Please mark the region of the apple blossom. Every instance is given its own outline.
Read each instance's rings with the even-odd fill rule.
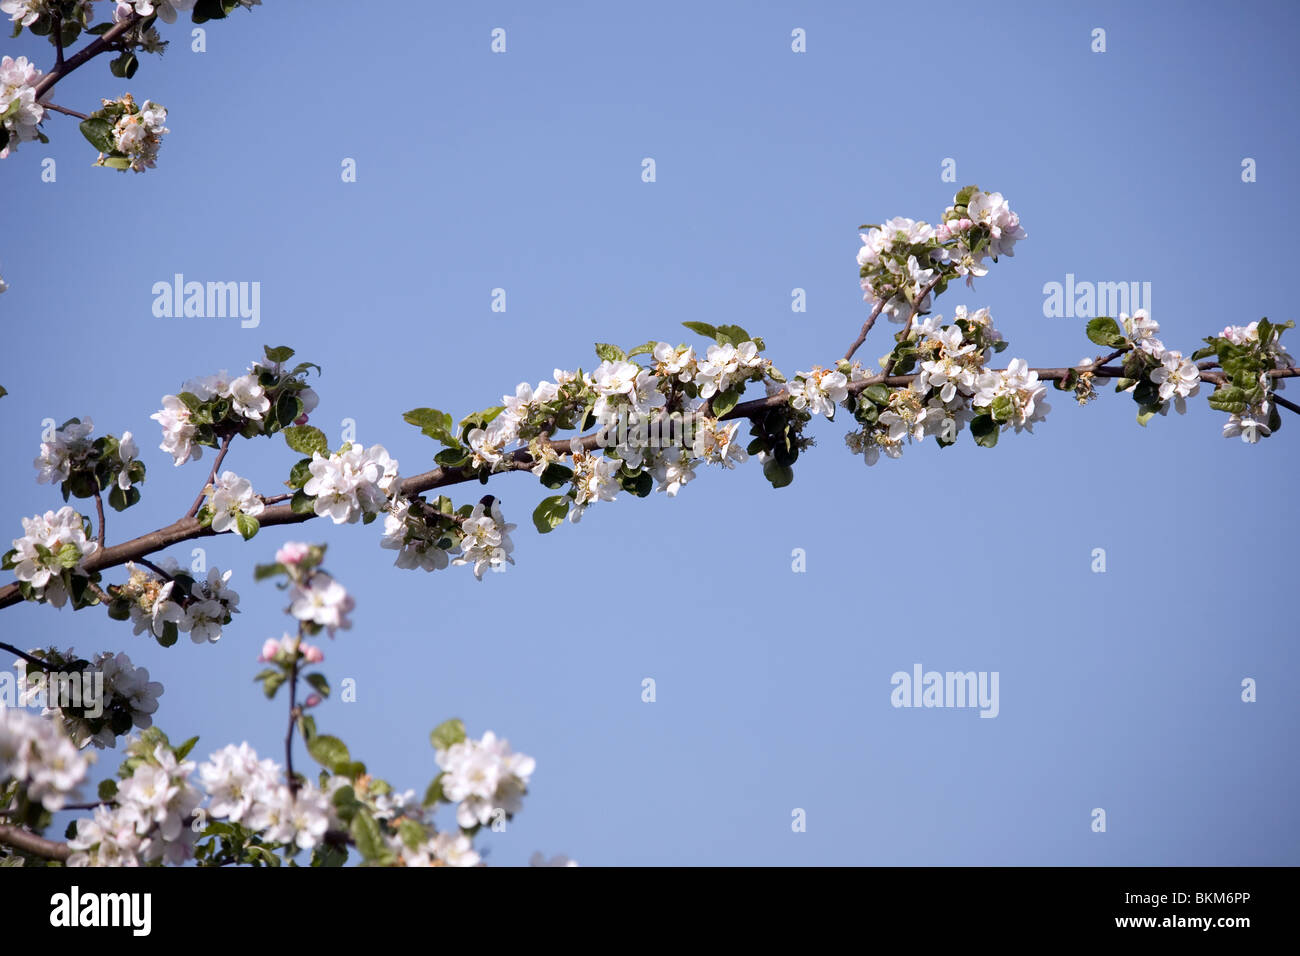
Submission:
[[[316,571],[302,583],[294,582],[289,591],[291,601],[289,612],[296,618],[318,628],[325,628],[332,638],[337,629],[351,629],[351,621],[346,617],[355,607],[354,600],[340,583],[323,571]]]
[[[375,445],[363,450],[360,445],[349,444],[327,458],[316,451],[308,468],[312,476],[303,486],[304,493],[315,497],[314,510],[318,516],[329,516],[336,524],[354,523],[364,516],[378,515],[386,509],[398,486],[398,462],[390,457],[382,445]]]
[[[255,492],[250,481],[230,471],[225,471],[211,487],[205,508],[210,518],[210,523],[214,532],[238,531],[237,520],[240,516],[255,517],[261,514],[265,507],[263,500]]]

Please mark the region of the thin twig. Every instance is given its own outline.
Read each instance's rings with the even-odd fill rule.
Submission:
[[[47,102],[39,104],[45,109],[51,110],[83,120],[89,119],[88,115],[59,105]]]
[[[1281,407],[1286,408],[1294,413],[1300,414],[1300,406],[1278,395],[1274,392],[1272,395],[1272,400]]]
[[[851,360],[857,349],[862,345],[883,308],[886,300],[880,299],[872,310],[855,341],[851,344],[844,357],[845,362]]]
[[[911,329],[914,320],[926,298],[930,295],[934,288],[943,277],[941,271],[925,288],[918,297],[911,310],[902,333],[898,338],[899,342],[906,341]],[[887,377],[892,373],[895,363],[892,355],[882,370],[883,375]]]
[[[235,435],[231,433],[225,437],[213,463],[207,482],[185,515],[186,518],[193,518],[197,513],[208,493],[208,488],[212,486],[216,480],[219,469]]]
[[[101,491],[97,491],[95,497],[95,501],[98,523],[98,528],[96,537],[98,549],[102,550],[105,546],[105,517]]]
[[[38,102],[60,81],[90,60],[109,49],[115,41],[143,19],[140,14],[133,12],[83,48],[69,57],[61,63],[56,63],[55,67],[40,79],[34,88],[35,98]]]
[[[28,663],[33,664],[48,672],[54,669],[52,665],[5,642],[0,642],[0,650],[8,651],[14,654]]]
[[[299,648],[301,644],[303,635],[303,627],[300,621],[297,637],[290,652],[292,657],[289,681],[289,720],[285,739],[286,769],[288,784],[291,795],[296,795],[298,785],[293,768],[293,736],[296,723],[300,713],[296,701],[296,694],[298,671]]]

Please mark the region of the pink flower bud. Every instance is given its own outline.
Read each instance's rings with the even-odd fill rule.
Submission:
[[[324,661],[324,656],[323,651],[318,647],[313,645],[301,644],[300,649],[305,660],[310,663],[319,663]]]
[[[308,414],[304,413],[294,420],[294,425],[303,425],[307,424],[309,418]]]
[[[274,639],[267,639],[264,643],[261,654],[258,659],[259,662],[267,662],[273,660],[280,649],[280,645],[278,641]]]
[[[304,702],[303,707],[310,708],[318,706],[321,702],[321,697],[317,694],[310,694]]]
[[[288,542],[276,552],[276,559],[279,563],[287,565],[296,565],[309,553],[309,546],[301,542]]]

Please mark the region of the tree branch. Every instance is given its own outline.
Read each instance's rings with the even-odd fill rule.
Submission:
[[[873,308],[862,328],[858,336],[845,353],[844,360],[847,361],[851,360],[857,349],[862,345],[883,308],[886,300],[882,299]]]
[[[58,61],[53,69],[39,80],[35,87],[35,97],[38,102],[61,80],[101,53],[107,51],[116,40],[143,19],[138,13],[133,12],[76,53],[64,60]]]
[[[192,516],[131,540],[98,551],[83,562],[82,567],[89,573],[135,561],[182,542],[215,535],[211,527],[204,527]],[[461,467],[439,468],[405,479],[400,486],[400,495],[410,498],[438,488],[478,480],[478,472]],[[261,527],[298,524],[318,517],[314,512],[294,513],[290,504],[285,503],[266,508],[257,518]],[[779,393],[739,404],[720,419],[727,420],[755,417],[766,410],[788,402],[788,395]],[[871,385],[907,386],[917,378],[917,373],[902,375],[876,375],[850,385],[849,392],[855,395]],[[568,454],[573,440],[586,453],[600,446],[602,437],[599,431],[570,440],[551,440],[546,443],[559,454]],[[1077,367],[1036,368],[1040,381],[1059,381],[1081,370]],[[527,471],[537,464],[525,448],[512,453],[507,471]],[[23,598],[16,582],[0,587],[0,609],[21,603]],[[1101,380],[1123,377],[1123,369],[1111,368],[1085,369]],[[1267,374],[1276,379],[1300,377],[1300,368],[1273,369]],[[1219,384],[1223,382],[1222,374],[1203,371],[1201,379]]]
[[[52,666],[43,660],[23,651],[12,645],[5,642],[0,642],[0,650],[4,650],[10,652],[30,664],[33,664],[48,672],[52,670]]]
[[[73,852],[67,844],[48,840],[18,826],[7,824],[0,824],[0,844],[6,844],[25,852],[45,859],[66,862]]]
[[[96,537],[98,548],[102,550],[105,546],[105,518],[102,497],[102,491],[97,491],[95,497],[95,501],[98,523],[98,528]]]
[[[229,449],[235,434],[231,433],[225,437],[214,461],[207,481],[185,516],[187,518],[192,518],[196,515],[208,493],[208,488],[213,485],[216,480],[219,469]]]

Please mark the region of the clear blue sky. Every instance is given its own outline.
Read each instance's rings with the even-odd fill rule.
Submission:
[[[41,419],[93,415],[98,433],[135,431],[150,471],[143,504],[110,520],[110,542],[171,521],[189,506],[211,459],[175,470],[148,415],[189,376],[242,368],[268,344],[290,344],[325,368],[315,420],[337,445],[340,421],[354,418],[361,441],[384,443],[408,475],[428,469],[437,447],[399,417],[414,405],[470,413],[559,368],[593,367],[593,341],[685,340],[680,321],[736,322],[761,335],[786,373],[840,356],[865,317],[855,261],[859,224],[897,215],[936,220],[953,194],[940,163],[954,157],[958,181],[1004,192],[1030,235],[971,292],[954,286],[936,310],[988,305],[1016,355],[1035,365],[1066,365],[1095,352],[1077,319],[1042,317],[1046,281],[1149,281],[1164,342],[1188,352],[1227,323],[1296,318],[1286,252],[1297,171],[1294,4],[968,4],[950,12],[903,4],[449,4],[370,29],[358,5],[268,3],[208,27],[206,54],[190,53],[186,25],[162,28],[174,47],[125,83],[97,61],[57,88],[56,102],[84,112],[127,90],[171,109],[159,168],[138,176],[89,167],[94,154],[66,116],[48,119],[49,147],[29,142],[0,166],[6,196],[0,422],[6,548],[22,516],[61,505],[57,490],[34,483]],[[505,833],[479,837],[493,864],[523,864],[535,848],[595,864],[1299,864],[1294,547],[1299,420],[1254,448],[1219,437],[1223,417],[1203,403],[1139,428],[1131,399],[1107,391],[1088,409],[1053,391],[1048,422],[995,448],[918,446],[869,470],[842,446],[846,423],[819,422],[791,487],[773,491],[754,462],[733,473],[707,470],[676,498],[621,499],[542,539],[528,518],[545,491],[525,473],[493,482],[516,532],[518,566],[501,575],[397,570],[377,528],[323,523],[203,541],[210,562],[235,568],[243,612],[218,645],[159,648],[101,614],[28,606],[3,612],[6,641],[127,651],[166,684],[158,723],[177,740],[200,733],[199,755],[244,739],[279,761],[285,702],[266,703],[251,680],[262,641],[285,630],[282,594],[250,575],[286,539],[328,541],[331,569],[356,595],[355,627],[325,647],[331,680],[357,679],[358,703],[326,702],[315,715],[377,773],[420,793],[436,771],[427,731],[449,715],[504,736],[539,762],[524,810]],[[919,662],[927,669],[999,671],[1001,715],[890,707],[890,676]],[[180,271],[189,279],[262,282],[262,323],[153,317],[151,285]],[[273,493],[297,455],[267,440],[235,446],[227,465]],[[3,47],[50,65],[48,46],[27,36]],[[877,328],[862,355],[882,355],[890,330]],[[507,29],[507,54],[489,52],[492,28]],[[1107,809],[1108,833],[1090,831],[1092,808]],[[1239,700],[1244,677],[1258,680],[1258,703]],[[44,156],[57,159],[57,183],[39,181]],[[357,160],[358,183],[339,181],[344,157]],[[790,311],[792,288],[807,289],[808,312]],[[1241,182],[1242,158],[1257,160],[1258,182]],[[790,52],[793,28],[807,30],[807,53]],[[489,311],[494,287],[507,289],[506,313]],[[657,160],[657,183],[641,182],[642,158]],[[807,573],[791,572],[791,549],[806,549]],[[657,680],[657,702],[641,702],[642,678]],[[1093,28],[1106,29],[1107,52],[1090,52]],[[1107,573],[1089,570],[1096,547],[1107,549]],[[807,833],[791,832],[792,809],[807,811]]]

